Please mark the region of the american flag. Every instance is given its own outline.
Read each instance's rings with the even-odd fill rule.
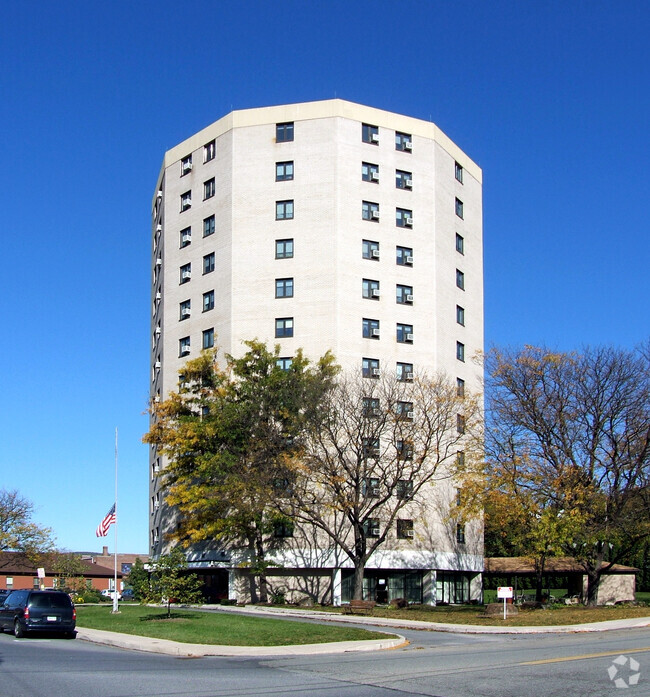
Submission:
[[[102,537],[106,536],[111,525],[116,522],[115,504],[113,504],[111,508],[99,525],[96,530],[96,537]]]

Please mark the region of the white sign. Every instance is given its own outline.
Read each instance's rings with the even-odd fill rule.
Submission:
[[[40,567],[38,568],[37,569],[37,574],[38,578],[45,578],[45,569],[41,567]]]
[[[513,587],[497,587],[497,599],[504,599],[513,598]]]

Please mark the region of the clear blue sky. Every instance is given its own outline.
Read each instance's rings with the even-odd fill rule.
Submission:
[[[36,504],[36,521],[53,527],[60,547],[72,550],[102,549],[93,531],[113,502],[114,428],[120,429],[120,552],[148,551],[148,462],[141,436],[147,428],[150,326],[150,202],[164,151],[233,109],[337,97],[434,121],[484,169],[485,344],[546,344],[566,350],[599,342],[631,347],[650,336],[649,224],[650,106],[650,4],[646,1],[411,1],[159,1],[93,3],[40,1],[5,5],[0,26],[0,212],[3,246],[0,430],[0,487],[17,488]]]

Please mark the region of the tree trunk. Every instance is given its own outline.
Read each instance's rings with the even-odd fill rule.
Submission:
[[[257,570],[257,574],[259,585],[259,595],[261,603],[268,603],[268,587],[265,560],[265,552],[263,540],[261,533],[258,533],[255,543],[256,544],[255,557],[256,555],[255,563]]]
[[[545,565],[545,558],[543,555],[541,558],[535,559],[535,579],[536,583],[535,588],[536,591],[535,598],[537,602],[542,602],[543,596],[544,595],[543,588],[543,577]]]
[[[600,568],[595,568],[591,567],[587,569],[587,596],[585,602],[586,605],[591,606],[597,606],[598,592],[601,575]]]
[[[354,584],[353,599],[358,600],[363,600],[363,591],[364,565],[361,561],[355,560],[354,577]]]

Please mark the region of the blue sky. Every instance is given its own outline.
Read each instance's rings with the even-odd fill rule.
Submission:
[[[0,402],[0,487],[17,488],[35,503],[37,521],[52,527],[62,549],[101,550],[93,531],[113,502],[114,432],[118,427],[120,446],[119,550],[146,553],[148,533],[148,463],[144,444],[148,384],[150,203],[164,151],[234,109],[337,97],[433,121],[484,169],[485,345],[545,344],[565,350],[603,342],[631,348],[649,337],[650,273],[649,187],[650,3],[643,1],[450,2],[446,0],[348,1],[130,2],[87,3],[39,1],[6,5],[0,28],[0,222],[3,240],[2,324]]]

